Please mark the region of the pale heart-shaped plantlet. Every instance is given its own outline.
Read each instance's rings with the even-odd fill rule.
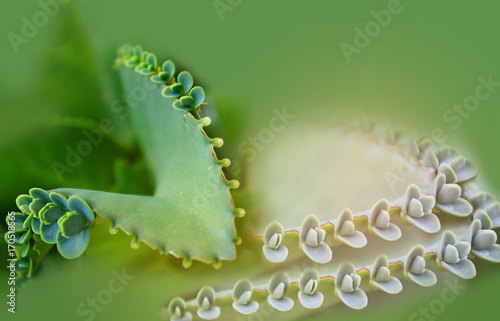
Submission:
[[[473,208],[471,204],[465,198],[461,198],[462,194],[462,188],[457,184],[450,184],[446,183],[446,176],[443,174],[439,174],[436,178],[434,184],[433,191],[433,195],[436,200],[436,204],[435,207],[441,212],[452,215],[460,217],[467,217],[473,212]]]
[[[497,238],[497,233],[492,230],[482,230],[481,227],[482,224],[480,220],[474,220],[469,229],[467,233],[467,240],[471,245],[471,254],[479,258],[492,262],[496,263],[500,263],[500,245],[496,244]]]
[[[328,263],[332,258],[332,251],[330,247],[325,243],[324,243],[326,232],[320,227],[320,223],[317,217],[313,215],[309,215],[304,220],[299,233],[299,238],[301,243],[301,247],[304,253],[312,260],[318,263]]]
[[[489,230],[493,228],[493,223],[490,217],[485,211],[481,210],[476,210],[473,215],[473,220],[478,220],[481,224],[481,229]]]
[[[253,289],[252,283],[247,279],[242,279],[236,283],[234,287],[232,296],[234,301],[232,305],[235,310],[242,314],[247,315],[254,313],[259,309],[259,304],[255,301],[250,301],[252,295]]]
[[[273,222],[268,225],[263,236],[264,245],[262,247],[264,255],[268,261],[275,263],[279,263],[284,261],[288,255],[288,250],[285,246],[281,245],[284,236],[283,227],[279,222]]]
[[[320,307],[323,303],[324,299],[324,295],[321,293],[316,291],[320,280],[318,271],[314,269],[306,269],[302,274],[299,281],[299,290],[298,297],[301,304],[306,308],[311,309],[315,309]]]
[[[490,206],[485,210],[484,211],[489,217],[491,221],[491,229],[495,229],[500,227],[500,202],[496,202]]]
[[[481,191],[478,185],[473,183],[467,183],[465,186],[464,195],[466,195],[468,199],[470,199],[471,203],[476,210],[480,209],[481,210],[485,210],[491,206],[498,201],[496,196],[488,192]]]
[[[482,229],[494,229],[500,227],[500,202],[498,202],[496,197],[490,193],[477,191],[480,189],[476,185],[472,184],[468,184],[467,187],[469,187],[469,192],[471,189],[475,192],[470,192],[468,197],[476,212],[474,214],[474,219],[479,218],[482,222]],[[487,219],[484,215],[488,215]]]
[[[168,310],[171,316],[170,320],[173,321],[191,321],[192,317],[191,313],[186,311],[186,307],[185,302],[180,298],[178,297],[171,300],[168,307]]]
[[[382,199],[375,204],[372,209],[368,218],[368,229],[372,235],[376,235],[387,241],[395,241],[401,238],[402,233],[400,228],[396,225],[390,222],[389,203],[386,199]]]
[[[457,183],[458,179],[458,178],[456,175],[456,174],[451,166],[445,163],[441,163],[443,164],[440,164],[437,172],[438,174],[442,174],[445,176],[447,185],[448,184],[453,184]]]
[[[349,262],[343,262],[339,267],[338,271],[335,277],[335,292],[338,298],[345,304],[350,307],[354,309],[362,309],[366,307],[368,303],[368,299],[366,293],[359,288],[361,281],[361,277],[356,273],[355,268],[353,264]]]
[[[385,292],[391,294],[396,294],[402,291],[403,287],[399,279],[390,275],[389,264],[387,256],[383,255],[380,255],[375,262],[370,272],[370,285],[374,288]]]
[[[355,226],[353,222],[353,214],[350,209],[346,208],[341,213],[335,225],[334,238],[337,243],[342,243],[350,246],[354,248],[359,248],[363,247],[367,244],[367,240],[365,236],[362,232],[355,230]]]
[[[450,164],[456,159],[461,156],[462,156],[462,154],[459,149],[456,148],[451,146],[442,146],[444,147],[437,148],[436,151],[436,156],[438,159],[440,164],[443,163]]]
[[[478,172],[477,167],[472,161],[464,157],[461,152],[454,148],[450,147],[443,147],[436,151],[436,156],[439,162],[440,166],[444,164],[446,165],[446,169],[441,170],[451,175],[448,177],[447,175],[447,183],[461,183],[472,179],[477,176]]]
[[[464,157],[458,149],[449,146],[445,146],[438,149],[435,153],[431,147],[423,147],[424,152],[422,156],[422,160],[423,164],[436,169],[438,174],[445,174],[447,184],[456,183],[462,183],[470,180],[476,177],[478,172],[477,167],[472,161]]]
[[[277,310],[282,311],[288,311],[292,309],[294,305],[294,301],[290,298],[285,296],[290,286],[290,280],[287,274],[282,272],[278,272],[270,279],[268,287],[269,294],[267,300],[270,305]]]
[[[489,194],[491,193],[486,193],[481,191],[480,187],[475,183],[475,180],[471,180],[461,184],[462,188],[462,196],[468,200],[470,201],[471,205],[473,205],[474,209],[477,209],[478,207],[472,200],[475,196],[479,196],[481,194]],[[496,200],[495,198],[492,194],[491,196],[493,199],[491,203],[495,202]]]
[[[427,268],[426,270],[425,251],[421,245],[417,245],[411,249],[406,258],[404,264],[404,276],[407,281],[411,281],[421,286],[426,287],[434,286],[437,282],[437,278],[435,274]]]
[[[204,286],[199,292],[196,300],[198,307],[197,313],[200,318],[207,320],[212,320],[218,318],[220,314],[220,308],[214,305],[215,296],[215,292],[213,288],[208,286]]]
[[[422,164],[425,166],[433,168],[437,170],[439,166],[439,161],[433,150],[431,148],[425,147],[427,148],[420,148],[423,152],[421,156],[422,156]]]
[[[455,234],[452,231],[448,230],[443,233],[439,250],[437,254],[436,262],[439,269],[448,271],[453,274],[465,279],[470,279],[476,277],[476,270],[474,265],[467,257],[471,249],[471,244],[467,242],[457,242]]]
[[[435,198],[427,195],[422,196],[419,187],[413,184],[408,186],[405,196],[405,199],[401,213],[401,220],[405,223],[416,227],[428,233],[435,233],[439,232],[441,228],[441,224],[438,217],[432,212],[432,210],[435,204]]]

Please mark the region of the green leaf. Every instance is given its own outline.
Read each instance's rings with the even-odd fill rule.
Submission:
[[[240,241],[236,236],[234,218],[245,211],[234,208],[230,190],[238,187],[238,181],[227,181],[222,169],[229,166],[229,159],[218,160],[214,151],[214,147],[221,147],[223,142],[221,138],[209,138],[203,128],[210,124],[210,118],[197,119],[191,114],[171,108],[174,103],[179,104],[179,108],[191,110],[204,94],[201,88],[193,90],[193,96],[185,96],[180,99],[166,98],[164,94],[177,97],[188,92],[194,81],[188,72],[181,73],[178,78],[180,82],[168,87],[150,82],[149,72],[157,73],[157,64],[155,55],[142,51],[139,64],[133,69],[126,68],[124,61],[135,60],[137,56],[129,46],[119,50],[121,56],[116,61],[116,66],[121,67],[121,75],[128,104],[127,117],[130,123],[143,159],[140,163],[147,169],[154,183],[154,194],[150,196],[112,193],[91,190],[66,188],[53,190],[48,193],[42,189],[36,188],[30,190],[31,196],[25,195],[18,198],[18,206],[30,213],[20,227],[28,230],[15,233],[17,243],[25,244],[33,240],[36,259],[26,249],[25,254],[35,261],[36,267],[55,242],[60,255],[69,259],[79,257],[88,246],[90,231],[97,216],[99,224],[106,220],[111,223],[110,232],[116,231],[118,227],[133,237],[131,245],[134,249],[141,241],[164,254],[172,254],[183,259],[183,265],[188,268],[193,260],[214,264],[218,269],[222,260],[233,260],[236,256],[235,245]],[[162,65],[162,79],[174,79],[175,66],[170,61]],[[140,97],[131,94],[141,87],[146,93]],[[143,176],[142,167],[138,167],[138,173]]]
[[[199,260],[212,263],[235,258],[236,253],[235,248],[236,232],[234,226],[235,209],[229,192],[230,188],[235,188],[237,184],[226,180],[222,172],[223,165],[228,163],[217,160],[213,155],[214,144],[220,144],[220,139],[213,140],[206,137],[202,128],[210,123],[207,119],[197,120],[190,114],[170,108],[174,100],[166,98],[162,95],[163,85],[148,85],[146,98],[139,101],[132,101],[131,104],[141,108],[130,108],[130,119],[142,152],[156,185],[155,194],[151,196],[128,195],[77,189],[57,189],[56,192],[69,198],[67,203],[73,211],[72,201],[76,196],[90,206],[92,211],[112,224],[112,229],[119,227],[134,237],[134,241],[142,241],[154,248],[166,253],[185,258],[187,266],[191,260]],[[143,77],[131,69],[122,69],[121,74],[125,92],[129,93],[143,84]],[[61,231],[58,237],[58,249],[62,249],[61,238],[72,225],[82,225],[83,219],[79,224],[67,224],[64,216],[60,222]]]

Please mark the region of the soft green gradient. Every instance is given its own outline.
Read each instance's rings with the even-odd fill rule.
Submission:
[[[430,135],[435,128],[442,128],[449,137],[446,141],[464,147],[479,164],[482,177],[494,192],[500,193],[500,128],[500,87],[455,130],[442,118],[445,111],[474,93],[478,76],[491,74],[500,82],[500,47],[498,39],[500,5],[491,1],[460,2],[454,1],[401,1],[403,9],[359,55],[354,55],[348,64],[339,47],[340,42],[353,43],[354,29],[374,20],[369,11],[386,9],[388,1],[244,1],[220,20],[210,0],[174,1],[165,0],[128,2],[121,1],[73,0],[73,5],[89,38],[102,91],[86,93],[90,102],[81,99],[81,105],[95,110],[107,105],[116,94],[117,75],[111,68],[116,48],[123,43],[139,43],[162,59],[171,58],[181,67],[188,67],[219,108],[222,122],[238,122],[224,128],[233,128],[238,137],[228,137],[228,133],[219,133],[227,141],[227,155],[249,134],[255,134],[271,116],[273,108],[307,111],[322,118],[347,109],[358,110],[404,127],[409,126],[419,133]],[[112,238],[106,237],[111,252],[88,253],[92,276],[76,273],[73,266],[69,266],[64,276],[58,275],[41,280],[34,280],[18,298],[18,315],[8,319],[27,320],[37,316],[42,320],[86,320],[74,314],[76,306],[88,296],[95,295],[111,277],[111,269],[125,264],[138,276],[124,291],[116,295],[111,304],[96,316],[95,320],[161,319],[155,309],[168,301],[185,282],[195,284],[201,280],[188,278],[195,270],[212,275],[216,272],[196,265],[194,271],[163,269],[172,258],[148,259],[154,253],[142,245],[139,253],[128,247],[129,239],[122,234]],[[1,165],[8,177],[2,177],[2,214],[14,208],[13,195],[22,193],[41,181],[12,167],[5,171],[13,144],[23,137],[32,137],[44,114],[40,112],[62,103],[55,97],[36,92],[42,87],[42,75],[47,68],[46,50],[59,48],[69,41],[72,30],[56,38],[57,24],[64,20],[59,13],[15,55],[6,36],[11,31],[19,33],[23,16],[30,16],[40,9],[36,0],[4,3],[0,16],[3,38],[1,52],[3,64],[0,91],[2,96]],[[468,287],[436,320],[466,320],[496,317],[500,275],[498,266],[478,263],[478,278],[463,283]],[[410,315],[439,296],[439,290],[428,289],[413,297],[408,292],[393,300],[389,298],[378,306],[371,305],[363,312],[344,310],[318,316],[310,320],[361,320],[408,320]],[[79,181],[90,185],[87,164],[68,176],[67,184]],[[125,261],[114,252],[129,253],[136,262]],[[37,158],[41,151],[26,151],[26,158]],[[1,269],[0,283],[5,294],[5,270]],[[149,269],[137,268],[149,261],[155,262]],[[97,187],[106,185],[107,179],[102,176]],[[4,262],[5,249],[2,242],[0,259]],[[109,171],[110,164],[103,163],[103,172]],[[65,70],[49,69],[63,76]],[[99,151],[96,156],[106,158],[106,153]],[[47,180],[53,180],[53,173],[48,172]],[[79,105],[74,102],[63,102],[71,106]]]

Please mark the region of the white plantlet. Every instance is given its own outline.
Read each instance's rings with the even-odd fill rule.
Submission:
[[[457,242],[455,234],[452,231],[448,230],[443,233],[441,240],[441,244],[437,254],[437,260],[438,268],[445,270],[455,275],[465,279],[470,279],[476,277],[476,270],[474,264],[468,259],[468,255],[471,249],[471,244],[463,241]]]
[[[269,283],[268,290],[269,288],[269,294],[267,298],[268,303],[277,310],[282,311],[282,312],[291,310],[295,302],[290,298],[285,296],[290,286],[290,280],[287,274],[282,272],[278,272],[274,274]]]
[[[354,248],[361,248],[367,245],[367,241],[365,235],[361,232],[355,230],[355,226],[353,220],[353,214],[351,210],[346,208],[341,213],[339,217],[335,226],[334,238],[338,242],[350,246]]]
[[[366,293],[359,288],[361,281],[361,277],[355,273],[355,269],[353,264],[349,262],[343,262],[339,267],[338,271],[335,278],[335,292],[338,298],[346,305],[354,309],[362,309],[366,307],[368,303],[368,299]]]
[[[247,279],[242,279],[236,283],[233,289],[233,295],[232,293],[233,300],[232,307],[237,311],[242,314],[247,315],[254,313],[258,310],[259,304],[255,301],[251,301],[253,291],[253,287],[251,281]]]
[[[332,250],[324,241],[326,234],[325,230],[320,227],[320,223],[317,217],[313,215],[310,215],[305,218],[299,233],[299,238],[301,242],[301,248],[306,255],[312,260],[318,263],[324,264],[330,262],[332,258]]]
[[[264,255],[268,261],[275,263],[279,263],[285,261],[288,255],[288,249],[284,246],[282,244],[284,234],[283,230],[283,226],[278,222],[273,222],[268,225],[263,236],[264,245],[263,246],[263,251]]]
[[[383,291],[390,294],[395,294],[399,293],[404,289],[399,279],[395,277],[391,276],[388,259],[385,255],[380,255],[376,260],[370,272],[370,285],[375,289]]]

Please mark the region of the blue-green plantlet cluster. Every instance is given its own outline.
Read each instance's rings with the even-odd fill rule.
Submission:
[[[82,255],[89,243],[91,227],[95,220],[94,213],[87,203],[77,196],[72,196],[68,199],[56,192],[49,193],[39,188],[32,188],[28,194],[21,195],[15,200],[20,212],[15,214],[15,243],[20,249],[21,269],[17,270],[18,275],[29,277],[33,274],[34,262],[39,253],[38,247],[43,243],[50,245],[56,245],[59,252],[65,259],[73,259]],[[9,232],[6,236],[8,239]]]

